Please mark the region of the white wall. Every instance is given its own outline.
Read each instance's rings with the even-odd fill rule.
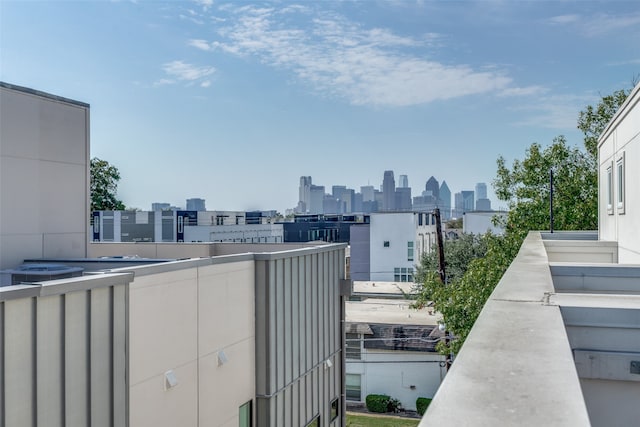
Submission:
[[[363,363],[356,362],[349,359],[346,365],[346,374],[361,374],[361,392],[363,402],[368,394],[385,394],[400,400],[404,408],[410,410],[416,410],[416,398],[421,397],[432,398],[437,390],[446,372],[446,368],[440,366],[439,362],[444,360],[443,356],[436,353],[397,351],[391,351],[363,349],[362,354]],[[414,390],[410,386],[415,386]]]
[[[503,234],[504,230],[502,227],[496,227],[491,220],[497,215],[504,217],[507,215],[506,212],[466,212],[463,216],[463,233],[483,234],[489,231],[494,234],[499,235]]]
[[[254,398],[255,382],[255,356],[254,291],[255,269],[253,261],[238,261],[162,272],[163,266],[158,273],[144,274],[145,269],[151,271],[160,267],[143,267],[136,269],[136,277],[130,288],[130,427],[163,426],[217,426],[238,425],[239,406]],[[178,383],[176,387],[164,390],[164,372],[174,370]],[[217,354],[223,350],[229,362],[219,366]],[[182,262],[195,265],[196,261]]]
[[[598,151],[599,157],[599,239],[617,241],[619,246],[618,263],[640,263],[640,170],[637,166],[640,162],[640,83],[634,89],[626,102],[600,138]],[[624,164],[625,198],[623,209],[619,208],[616,196],[618,177],[616,163],[624,155]],[[607,169],[611,165],[613,170],[613,190],[614,198],[612,211],[607,210],[608,200],[608,188]]]
[[[417,261],[417,251],[414,252],[414,261],[407,261],[407,242],[415,242],[416,236],[416,226],[413,212],[404,213],[381,213],[371,214],[370,219],[370,281],[394,281],[394,268],[400,267],[413,268]],[[384,241],[389,241],[389,247],[384,247]]]
[[[47,96],[28,89],[1,86],[0,94],[0,269],[16,267],[26,258],[53,257],[86,257],[87,242],[89,170],[88,166],[89,148],[89,105],[69,102],[53,96]]]

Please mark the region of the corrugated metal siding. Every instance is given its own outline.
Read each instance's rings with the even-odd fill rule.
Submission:
[[[332,400],[342,396],[342,352],[340,280],[344,275],[344,248],[292,257],[257,261],[256,278],[256,426],[304,426],[319,414],[321,426],[339,425],[339,419],[330,424],[330,405]],[[331,360],[331,368],[324,363]]]
[[[129,275],[123,275],[128,279],[105,286],[46,296],[28,296],[14,299],[4,298],[0,302],[0,427],[54,426],[127,426],[127,323],[126,312]]]

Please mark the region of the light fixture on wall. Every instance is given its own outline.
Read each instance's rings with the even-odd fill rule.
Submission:
[[[217,358],[218,366],[221,366],[227,363],[228,363],[228,359],[224,351],[225,350],[220,350],[217,355]]]
[[[164,385],[164,390],[166,391],[178,385],[178,381],[174,371],[173,370],[169,370],[165,372],[164,377],[165,378]]]
[[[324,363],[325,367],[325,371],[326,370],[330,368],[333,367],[333,362],[331,360],[327,359],[327,361],[326,359]]]

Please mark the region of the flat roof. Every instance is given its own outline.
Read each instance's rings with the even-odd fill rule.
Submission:
[[[406,300],[393,300],[381,298],[368,298],[363,301],[347,301],[345,309],[345,322],[350,323],[373,323],[403,325],[428,325],[433,326],[438,325],[441,316],[433,310],[428,308],[424,308],[418,310],[410,307],[412,301]]]
[[[90,104],[68,98],[29,88],[0,81],[0,87],[33,95],[49,99],[58,102],[62,102],[75,105],[81,107],[86,108],[90,108]]]

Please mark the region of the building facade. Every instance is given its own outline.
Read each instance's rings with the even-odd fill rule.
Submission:
[[[89,219],[89,104],[6,83],[0,83],[0,269],[15,268],[26,258],[52,256],[85,257],[87,249],[87,226]]]
[[[637,190],[640,180],[640,171],[637,166],[640,162],[640,85],[636,85],[626,101],[602,133],[598,145],[599,185],[599,239],[617,241],[619,248],[619,263],[640,263],[640,194]]]
[[[351,276],[352,280],[369,281],[412,282],[415,265],[420,262],[422,254],[430,251],[435,242],[436,229],[435,220],[431,213],[419,212],[390,212],[388,213],[374,213],[370,215],[369,225],[355,225],[351,227],[351,253],[352,267]],[[359,230],[358,227],[367,227]]]

